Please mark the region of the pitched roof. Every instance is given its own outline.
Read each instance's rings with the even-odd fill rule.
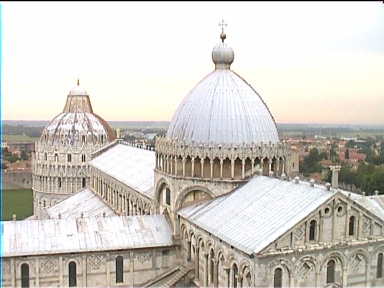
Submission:
[[[153,198],[154,192],[154,179],[155,157],[155,152],[150,150],[146,150],[123,144],[116,144],[89,162],[90,166],[94,167],[107,174],[137,191]]]
[[[258,253],[279,237],[297,224],[322,204],[330,199],[334,194],[333,190],[329,191],[323,186],[316,185],[311,188],[310,183],[301,181],[297,184],[293,181],[285,181],[274,178],[262,176],[256,176],[247,183],[229,194],[212,200],[202,204],[198,204],[184,208],[178,213],[184,218],[247,254]]]
[[[46,210],[47,214],[50,218],[59,218],[59,213],[61,218],[79,218],[83,213],[83,217],[99,216],[103,216],[104,213],[106,217],[107,216],[116,216],[115,212],[105,203],[97,195],[87,188],[86,188],[51,207]]]
[[[90,251],[102,251],[111,250],[169,246],[173,244],[172,239],[172,231],[168,223],[163,215],[147,215],[143,216],[122,216],[100,217],[55,219],[12,221],[0,221],[3,240],[3,249],[2,257],[63,253]]]

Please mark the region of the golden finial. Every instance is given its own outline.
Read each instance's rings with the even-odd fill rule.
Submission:
[[[224,21],[224,19],[222,19],[222,20],[219,24],[219,26],[221,26],[222,31],[220,35],[220,37],[222,41],[223,44],[224,42],[224,41],[226,38],[226,34],[224,32],[224,27],[228,26],[227,25]]]

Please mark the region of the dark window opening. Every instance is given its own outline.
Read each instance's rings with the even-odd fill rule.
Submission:
[[[55,163],[56,162],[58,162],[58,156],[57,152],[54,156]]]
[[[86,178],[82,178],[82,188],[85,188],[86,186]]]
[[[379,253],[378,255],[377,264],[377,278],[382,278],[383,274],[383,253]]]
[[[315,240],[316,234],[316,224],[317,224],[315,220],[312,220],[310,223],[309,238],[310,242],[311,241]]]
[[[353,216],[352,215],[349,219],[349,235],[352,236],[354,235],[355,225],[355,217]]]
[[[76,287],[77,283],[77,280],[76,263],[72,261],[72,262],[69,263],[69,287]]]
[[[282,286],[282,269],[280,268],[276,268],[274,274],[274,288],[281,288]]]
[[[67,157],[67,161],[70,162],[71,162],[71,154],[68,154]]]
[[[62,184],[61,182],[61,178],[58,178],[58,187],[61,188]]]
[[[86,157],[83,153],[82,158],[82,162],[85,162],[86,161]]]
[[[335,281],[335,262],[334,260],[330,260],[327,264],[327,277],[326,282],[327,284],[336,282]]]
[[[85,143],[86,142],[86,138],[84,134],[82,137],[82,143]]]
[[[122,256],[118,256],[117,258],[116,256],[116,283],[123,283],[123,258]]]
[[[21,265],[21,286],[22,288],[27,287],[29,287],[29,265],[25,263]]]
[[[170,197],[171,199],[170,191],[167,187],[166,190],[166,203],[167,205],[171,205],[171,202]]]

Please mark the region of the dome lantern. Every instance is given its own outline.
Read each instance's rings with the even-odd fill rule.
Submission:
[[[226,38],[226,34],[224,31],[224,26],[227,26],[223,19],[222,22],[218,24],[222,27],[222,31],[220,35],[221,43],[220,43],[213,48],[212,55],[212,59],[215,65],[215,70],[222,69],[230,69],[230,65],[233,63],[234,59],[234,52],[232,48],[227,45],[224,41]]]

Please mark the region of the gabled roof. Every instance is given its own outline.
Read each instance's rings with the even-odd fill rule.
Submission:
[[[46,210],[47,216],[51,218],[59,218],[59,214],[61,218],[80,218],[82,214],[83,217],[106,216],[116,216],[115,212],[105,203],[97,195],[87,188],[85,188],[77,193],[51,207]]]
[[[3,246],[2,257],[49,254],[60,253],[75,253],[89,251],[104,251],[126,249],[131,249],[153,247],[161,247],[173,245],[171,228],[163,215],[147,215],[143,216],[122,216],[100,217],[55,219],[12,221],[0,221],[2,234]]]
[[[323,186],[316,185],[312,188],[308,182],[301,182],[297,183],[264,176],[255,176],[246,184],[236,189],[230,194],[212,200],[202,204],[198,204],[184,208],[178,213],[184,218],[247,254],[258,253],[263,249],[306,217],[318,207],[332,198],[335,194],[333,189],[329,191]]]
[[[90,166],[94,167],[107,174],[137,191],[153,198],[154,192],[154,179],[155,157],[155,152],[150,150],[146,150],[122,144],[116,144],[89,162]]]

